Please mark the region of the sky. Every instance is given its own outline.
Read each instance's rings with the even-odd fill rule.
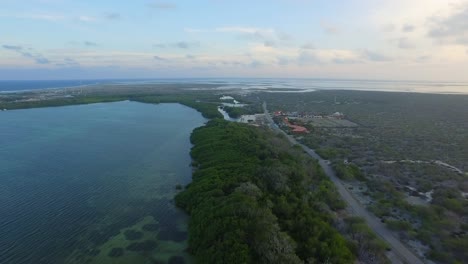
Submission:
[[[390,80],[468,81],[468,0],[202,0],[133,1],[89,0],[0,0],[0,79],[43,79],[176,78],[239,77],[378,79]]]

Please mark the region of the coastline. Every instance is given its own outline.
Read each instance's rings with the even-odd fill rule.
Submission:
[[[346,79],[280,78],[185,78],[169,78],[167,79],[117,79],[73,80],[8,80],[0,81],[0,94],[22,92],[30,92],[53,89],[63,89],[108,86],[160,86],[171,84],[193,84],[197,86],[215,87],[215,90],[240,90],[260,92],[264,91],[271,92],[310,92],[314,90],[339,90],[396,92],[419,93],[442,94],[468,94],[468,83],[463,82],[443,81],[413,81],[391,80],[362,80]],[[2,90],[2,82],[9,82],[26,83],[29,88],[13,89],[11,88]],[[83,82],[87,83],[74,85],[66,84],[59,86],[43,87],[48,82]],[[36,85],[32,84],[37,81]]]

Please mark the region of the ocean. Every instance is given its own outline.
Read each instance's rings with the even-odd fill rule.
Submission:
[[[361,80],[323,79],[288,79],[266,78],[183,78],[179,79],[142,79],[136,80],[132,79],[94,80],[75,80],[21,81],[0,81],[0,92],[9,92],[31,90],[61,88],[110,84],[124,84],[128,85],[151,84],[174,83],[186,83],[218,85],[219,89],[231,89],[287,92],[299,92],[319,90],[353,90],[376,91],[409,92],[434,93],[457,93],[468,94],[468,83],[458,82],[436,82],[412,81]]]

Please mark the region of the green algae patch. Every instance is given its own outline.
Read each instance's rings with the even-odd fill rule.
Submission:
[[[126,250],[131,251],[142,252],[146,252],[154,250],[157,246],[157,245],[156,241],[152,240],[148,240],[141,242],[137,242],[133,243],[126,247]]]
[[[159,225],[157,224],[147,224],[145,225],[141,228],[145,231],[151,232],[155,232],[159,230]]]
[[[154,241],[156,244],[157,237],[157,233],[153,232],[146,232],[142,231],[142,227],[149,224],[152,225],[157,223],[152,216],[147,216],[137,223],[136,224],[120,230],[117,234],[106,241],[94,250],[100,252],[95,256],[89,256],[85,258],[78,255],[74,261],[70,261],[67,263],[79,263],[102,264],[115,264],[138,263],[144,263],[153,252],[154,248],[146,247],[147,251],[130,251],[125,249],[134,243],[141,243],[145,241]],[[129,233],[134,240],[128,240]]]
[[[177,256],[181,258],[183,258],[184,262],[178,262],[181,263],[192,263],[192,257],[186,252],[187,246],[187,242],[179,243],[171,241],[158,241],[158,246],[156,250],[157,253],[153,254],[152,259],[156,260],[158,262],[165,263],[169,263],[171,258],[175,256]]]
[[[133,230],[126,230],[124,233],[126,239],[129,240],[138,240],[142,238],[144,234],[141,232]]]
[[[169,230],[174,233],[176,237],[187,232],[187,224],[182,221],[177,221],[176,219],[164,219],[163,223],[156,221],[153,216],[146,216],[135,224],[122,229],[117,233],[106,241],[103,241],[100,246],[87,250],[87,254],[76,252],[73,260],[66,262],[69,263],[111,264],[144,263],[149,261],[152,263],[192,263],[190,255],[186,252],[187,246],[187,241],[179,239],[171,239],[167,240],[166,234]],[[171,216],[175,216],[173,212],[167,212],[167,218]]]
[[[109,257],[114,257],[112,258],[121,257],[124,253],[124,249],[122,248],[112,248],[112,249],[108,254]]]

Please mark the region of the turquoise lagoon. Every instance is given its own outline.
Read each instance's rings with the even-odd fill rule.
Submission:
[[[33,263],[37,264],[72,263],[178,263],[191,262],[187,252],[187,216],[175,207],[173,199],[178,185],[186,186],[191,180],[190,155],[190,132],[207,121],[196,110],[177,104],[165,104],[155,105],[130,102],[118,102],[87,105],[8,111],[0,112],[0,263]]]

